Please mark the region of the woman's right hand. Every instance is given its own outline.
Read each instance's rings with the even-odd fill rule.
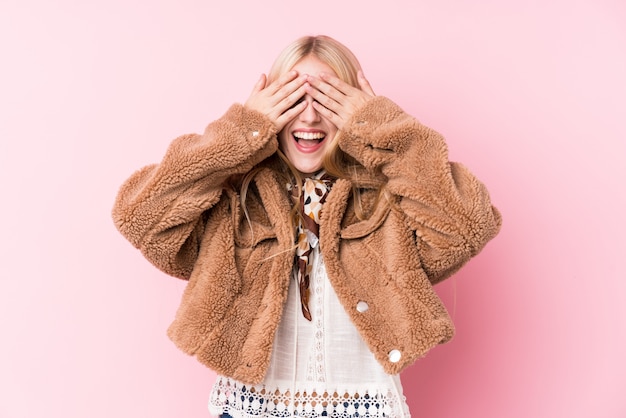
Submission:
[[[249,109],[257,111],[265,115],[276,126],[278,131],[282,130],[284,126],[306,108],[306,102],[297,103],[299,99],[305,95],[305,83],[307,79],[307,75],[298,75],[297,71],[292,70],[284,74],[278,79],[266,87],[267,79],[263,73],[255,85],[245,105]]]

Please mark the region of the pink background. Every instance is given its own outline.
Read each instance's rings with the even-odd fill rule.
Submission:
[[[452,342],[437,349],[402,375],[413,416],[431,418],[520,418],[525,417],[611,418],[626,417],[626,302],[624,165],[626,134],[626,3],[620,0],[484,1],[441,0],[368,2],[319,0],[314,2],[156,1],[1,0],[0,7],[0,164],[2,183],[0,263],[0,418],[208,417],[206,402],[214,374],[177,350],[164,336],[185,284],[155,271],[115,230],[108,214],[118,187],[136,168],[159,160],[170,140],[181,133],[202,131],[206,123],[220,116],[233,101],[244,101],[260,73],[267,71],[276,54],[290,41],[303,34],[326,33],[344,42],[357,54],[374,89],[446,136],[452,159],[463,161],[487,184],[505,219],[501,234],[455,278],[436,288],[454,316],[459,332]]]

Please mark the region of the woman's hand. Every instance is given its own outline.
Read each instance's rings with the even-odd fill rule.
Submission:
[[[311,96],[314,100],[313,105],[316,111],[331,121],[338,129],[342,129],[345,124],[358,108],[362,107],[366,102],[373,98],[375,94],[366,78],[361,70],[357,75],[358,82],[361,88],[356,88],[346,83],[334,75],[320,72],[319,77],[308,76],[306,80],[308,85],[305,86],[305,92]]]
[[[307,103],[303,102],[297,103],[300,98],[304,96],[305,90],[306,75],[298,75],[297,71],[289,71],[268,86],[266,86],[267,80],[266,75],[262,74],[260,78],[255,85],[245,105],[249,109],[258,111],[268,117],[272,121],[280,132],[286,124],[305,109]]]

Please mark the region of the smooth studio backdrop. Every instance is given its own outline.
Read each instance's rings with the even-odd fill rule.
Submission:
[[[360,1],[154,1],[0,0],[0,213],[0,418],[209,417],[205,406],[214,374],[174,348],[165,335],[185,284],[156,270],[116,232],[109,214],[118,186],[137,168],[160,160],[169,142],[179,134],[202,131],[207,123],[223,114],[231,103],[245,101],[260,73],[268,70],[277,53],[297,36],[322,33],[334,36],[355,51],[376,93],[387,96],[448,139],[451,159],[463,162],[485,182],[504,217],[503,232],[454,278],[436,287],[458,324],[457,336],[409,369],[402,377],[414,418],[618,418],[626,416],[626,376],[625,229],[626,7],[622,0],[490,1],[439,0],[366,2]]]

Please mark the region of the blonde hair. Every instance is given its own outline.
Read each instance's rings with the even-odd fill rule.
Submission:
[[[345,46],[331,37],[323,35],[316,36],[305,36],[298,39],[286,47],[278,56],[272,66],[268,74],[268,84],[276,80],[283,74],[290,70],[302,59],[309,56],[313,56],[328,65],[337,75],[343,81],[355,87],[359,87],[357,78],[357,74],[360,69],[360,65],[355,55]]]

